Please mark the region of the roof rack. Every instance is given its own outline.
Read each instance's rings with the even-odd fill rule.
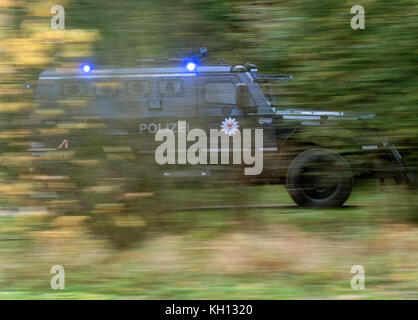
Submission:
[[[141,63],[166,63],[164,62],[180,63],[188,61],[197,61],[201,62],[207,59],[207,50],[205,47],[201,47],[199,51],[201,53],[190,55],[192,56],[179,58],[180,57],[158,57],[154,58],[136,59],[136,62]]]
[[[268,76],[260,74],[255,74],[254,77],[256,82],[260,83],[264,83],[268,82],[282,80],[291,79],[294,77],[291,75],[268,75]]]

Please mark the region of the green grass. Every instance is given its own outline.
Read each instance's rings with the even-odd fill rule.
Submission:
[[[345,207],[340,209],[312,210],[289,206],[283,208],[255,209],[184,210],[149,213],[153,227],[137,230],[146,234],[140,240],[132,242],[129,247],[116,249],[108,240],[94,233],[83,223],[52,224],[42,217],[0,217],[0,238],[14,237],[27,240],[0,241],[0,299],[302,299],[384,299],[388,298],[401,299],[417,298],[418,260],[417,252],[418,229],[416,223],[416,198],[406,190],[392,187],[384,193],[371,185],[358,187]],[[204,191],[205,197],[196,197],[203,192],[194,188],[169,190],[165,195],[164,208],[172,206],[181,207],[205,205],[273,203],[291,204],[290,198],[281,186],[261,186],[236,188],[209,188]],[[56,264],[64,265],[66,273],[66,290],[55,290],[50,289],[50,268]],[[351,290],[351,265],[364,265],[366,272],[366,290]],[[114,229],[114,233],[124,233],[123,229]]]

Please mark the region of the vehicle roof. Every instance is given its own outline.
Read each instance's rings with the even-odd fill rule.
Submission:
[[[172,76],[177,74],[183,76],[189,74],[190,76],[194,76],[198,73],[227,73],[231,72],[231,65],[218,65],[216,66],[197,66],[195,71],[189,71],[184,67],[164,67],[142,68],[118,68],[94,69],[87,73],[83,72],[80,68],[66,68],[48,69],[40,74],[39,79],[50,79],[73,78],[96,78],[113,76],[120,77],[155,77],[167,75],[171,75]]]

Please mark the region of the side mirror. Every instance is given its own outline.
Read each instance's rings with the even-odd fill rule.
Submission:
[[[256,112],[257,108],[256,106],[251,106],[251,101],[249,89],[248,85],[244,83],[238,83],[236,86],[236,101],[237,107],[242,109],[246,112],[250,113],[251,112]]]

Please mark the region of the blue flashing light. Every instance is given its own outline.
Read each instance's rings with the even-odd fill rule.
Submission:
[[[91,70],[92,69],[90,65],[86,64],[82,66],[82,69],[84,73],[89,73]]]
[[[192,62],[188,62],[186,65],[186,69],[189,71],[195,71],[196,69],[196,63]]]

